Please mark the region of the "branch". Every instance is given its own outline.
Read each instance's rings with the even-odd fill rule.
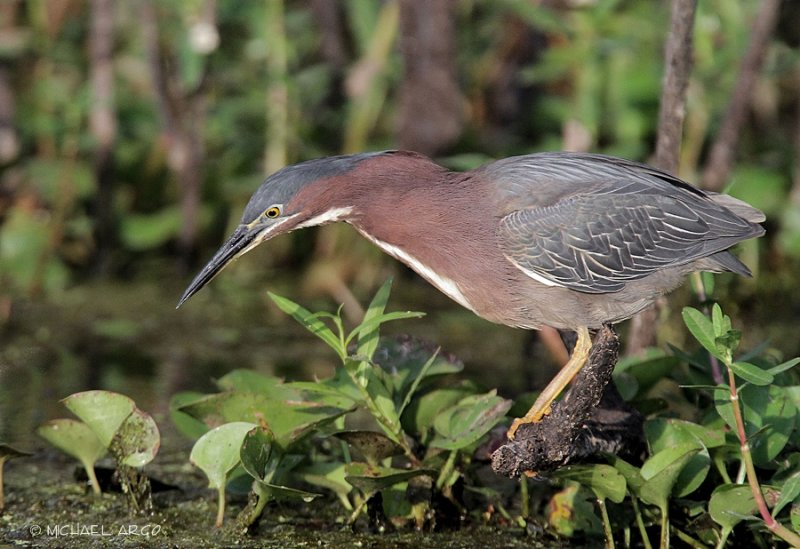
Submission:
[[[686,93],[693,64],[693,25],[697,2],[696,0],[673,0],[670,29],[665,50],[665,73],[663,79],[662,93],[659,116],[655,166],[670,173],[676,173],[678,169],[682,132],[685,115]]]
[[[656,167],[671,173],[677,172],[679,161],[685,111],[686,93],[693,64],[693,25],[697,0],[673,0],[670,27],[665,50],[664,73],[660,106],[655,163]],[[660,306],[656,303],[633,317],[626,352],[629,356],[639,354],[645,349],[655,344]]]

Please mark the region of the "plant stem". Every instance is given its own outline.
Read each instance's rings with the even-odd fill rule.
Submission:
[[[225,509],[225,488],[223,484],[218,490],[218,510],[215,525],[218,529],[223,525]]]
[[[739,398],[735,382],[735,377],[732,370],[728,366],[728,372],[732,409],[736,424],[740,445],[740,449],[746,469],[748,482],[750,486],[760,514],[769,530],[795,547],[800,547],[800,536],[785,527],[773,518],[770,512],[760,487],[745,430],[744,422],[739,403]]]
[[[666,506],[660,508],[661,516],[661,522],[660,543],[659,545],[660,549],[668,549],[670,545],[669,532],[668,505],[664,505]]]
[[[522,517],[526,520],[528,520],[530,516],[530,499],[528,483],[526,475],[520,475],[520,484],[522,512]]]
[[[673,528],[673,530],[677,538],[678,538],[686,544],[691,547],[695,549],[704,549],[707,547],[705,545],[696,540],[686,533],[677,528]]]
[[[89,463],[83,465],[85,469],[94,493],[95,495],[101,494],[101,488],[98,481],[93,464]]]
[[[613,535],[605,501],[603,498],[597,498],[597,502],[599,507],[602,520],[605,537],[605,545],[606,549],[615,549],[615,545]]]
[[[631,498],[634,511],[638,528],[640,532],[645,549],[653,549],[651,544],[648,536],[646,530],[636,496],[631,494]]]
[[[436,488],[441,491],[445,483],[449,477],[454,468],[454,465],[457,454],[457,450],[451,450],[451,451],[446,462],[441,470],[436,482]]]

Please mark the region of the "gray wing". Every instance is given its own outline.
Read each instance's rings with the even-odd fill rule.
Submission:
[[[642,181],[597,181],[587,192],[569,195],[547,206],[521,208],[501,218],[497,234],[500,245],[507,258],[529,276],[548,285],[561,286],[588,293],[606,293],[620,291],[627,282],[645,277],[661,269],[686,264],[729,248],[737,242],[758,234],[761,228],[741,218],[704,195],[678,191],[667,194]]]

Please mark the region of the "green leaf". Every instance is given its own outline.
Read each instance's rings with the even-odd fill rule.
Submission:
[[[781,488],[779,498],[772,511],[773,516],[777,516],[783,508],[788,504],[796,502],[800,497],[800,473],[796,473],[784,482]]]
[[[392,278],[388,278],[376,293],[369,305],[362,321],[361,327],[383,314],[390,295],[392,283]],[[371,360],[379,342],[379,324],[376,324],[367,330],[362,329],[358,334],[352,332],[348,337],[348,343],[354,335],[358,335],[358,339],[357,354]]]
[[[666,507],[670,495],[681,472],[688,463],[700,450],[697,444],[685,444],[667,448],[650,457],[642,466],[641,473],[644,483],[641,487],[640,496],[642,500],[663,509]]]
[[[681,446],[694,446],[699,449],[699,453],[692,457],[680,472],[671,491],[675,497],[684,497],[693,492],[703,483],[710,469],[711,459],[706,447],[721,447],[725,442],[724,433],[718,430],[707,429],[701,426],[685,421],[672,419],[656,418],[645,423],[645,431],[653,455],[666,449]]]
[[[270,480],[280,458],[279,452],[274,452],[275,439],[271,432],[264,428],[259,426],[254,428],[247,432],[243,440],[240,450],[240,458],[242,465],[249,475],[255,479],[261,481]]]
[[[356,462],[345,465],[346,481],[363,492],[368,496],[376,492],[408,480],[417,476],[425,475],[435,478],[437,473],[433,470],[423,469],[399,469],[388,467],[379,467],[371,466],[365,463]]]
[[[682,315],[684,322],[689,330],[698,342],[709,352],[721,360],[725,358],[717,351],[716,336],[712,322],[699,310],[689,307],[685,307],[682,311]]]
[[[115,434],[109,446],[109,451],[117,462],[132,467],[142,467],[154,459],[160,446],[160,435],[157,425],[151,416],[137,408],[127,417]]]
[[[428,445],[429,434],[433,429],[434,420],[442,411],[454,405],[462,399],[478,391],[473,382],[463,381],[455,385],[434,389],[412,400],[404,412],[401,419],[406,432],[413,435],[417,435],[424,444]]]
[[[210,429],[208,425],[186,413],[181,410],[182,407],[202,399],[208,395],[197,392],[187,391],[177,393],[172,396],[169,402],[170,418],[179,431],[190,439],[195,440],[199,438]]]
[[[729,531],[740,522],[753,516],[758,510],[751,488],[747,485],[726,484],[717,487],[713,492],[709,501],[709,513],[712,519]]]
[[[740,406],[744,416],[745,430],[755,465],[767,465],[775,459],[793,435],[796,425],[797,408],[784,387],[774,385],[767,387],[748,385],[738,391]],[[719,388],[714,393],[716,411],[734,431],[736,426],[728,388]]]
[[[726,328],[723,314],[721,308],[718,303],[714,303],[712,307],[712,323],[714,330],[715,336],[718,337],[723,335],[728,332],[729,326]]]
[[[785,362],[781,364],[768,369],[767,372],[773,375],[777,375],[790,369],[800,363],[800,357],[798,357]]]
[[[396,405],[401,414],[421,385],[432,377],[459,372],[463,370],[463,364],[455,357],[441,353],[438,347],[426,341],[406,336],[400,336],[392,339],[382,338],[378,348],[373,357],[373,363],[380,365],[387,383],[391,386]]]
[[[424,313],[409,311],[401,311],[382,314],[367,320],[352,330],[345,340],[347,344],[354,338],[363,334],[375,334],[374,337],[378,337],[379,333],[379,327],[383,324],[391,321],[424,317]],[[365,346],[366,350],[370,350],[374,353],[370,339],[370,345]],[[362,355],[360,350],[357,355],[368,359],[368,355]],[[359,351],[363,345],[359,343]],[[359,337],[359,342],[363,339],[363,337]]]
[[[238,392],[227,392],[207,396],[183,406],[179,410],[201,420],[210,427],[215,427],[225,423],[243,421],[255,424],[265,423],[272,432],[278,445],[284,448],[323,426],[353,410],[318,404],[317,402],[273,400],[260,393]]]
[[[64,405],[87,425],[93,431],[104,446],[108,449],[114,436],[127,417],[131,415],[136,408],[134,401],[126,396],[109,391],[93,390],[73,394],[62,400]]]
[[[382,433],[371,431],[362,431],[354,430],[352,431],[343,431],[333,434],[338,438],[344,441],[352,448],[358,451],[366,460],[369,465],[376,466],[386,458],[402,454],[403,450],[396,442]]]
[[[281,378],[265,375],[249,369],[237,369],[231,371],[216,381],[217,386],[223,391],[231,391],[250,392],[262,394],[268,398],[278,400],[300,400],[300,394],[293,388],[289,384],[285,384]]]
[[[270,500],[283,501],[292,501],[301,500],[308,503],[321,496],[321,494],[313,493],[285,486],[272,484],[256,480],[254,489],[259,497],[265,497]]]
[[[624,460],[616,456],[611,456],[611,463],[614,468],[622,474],[625,479],[627,487],[632,493],[638,497],[640,496],[641,490],[645,482],[641,475],[640,469],[630,464]]]
[[[624,500],[626,493],[626,479],[617,469],[609,465],[597,464],[592,465],[575,465],[564,467],[555,471],[552,476],[565,480],[572,480],[592,490],[598,499],[608,499],[616,503],[620,503]]]
[[[55,419],[44,424],[37,429],[37,434],[59,449],[80,461],[87,470],[94,466],[95,462],[106,454],[106,448],[91,428],[83,422],[73,419]]]
[[[193,447],[190,456],[190,461],[204,472],[208,478],[210,488],[219,489],[225,486],[228,474],[240,463],[240,450],[243,441],[248,432],[257,425],[246,422],[234,422],[222,425],[209,431],[198,440]]]
[[[316,462],[299,469],[295,474],[304,482],[330,490],[337,494],[342,502],[347,501],[347,495],[352,491],[353,487],[345,480],[346,472],[345,464],[333,462]]]
[[[511,406],[512,402],[496,395],[495,390],[482,395],[470,395],[437,416],[434,421],[434,428],[437,434],[430,443],[431,446],[451,450],[457,450],[465,447],[477,441],[503,419]]]
[[[755,365],[747,362],[740,362],[736,361],[731,363],[729,367],[737,376],[746,381],[759,386],[766,386],[772,384],[774,381],[774,376],[768,371],[766,371]]]
[[[343,361],[347,355],[346,348],[344,347],[340,338],[332,332],[330,328],[309,311],[298,304],[288,299],[269,292],[269,296],[282,311],[291,316],[312,333],[321,339],[338,354]]]

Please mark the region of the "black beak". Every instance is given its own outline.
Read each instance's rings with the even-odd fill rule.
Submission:
[[[241,224],[227,241],[215,254],[198,275],[194,279],[185,291],[180,299],[176,308],[178,308],[186,301],[201,289],[217,275],[220,271],[245,250],[253,241],[259,232]]]

